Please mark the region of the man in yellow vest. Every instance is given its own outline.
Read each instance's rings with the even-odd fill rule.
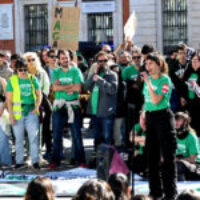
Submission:
[[[41,96],[39,87],[39,83],[36,77],[32,75],[28,74],[27,64],[24,59],[20,58],[16,62],[16,74],[10,77],[7,84],[6,89],[7,102],[8,106],[10,122],[12,124],[13,130],[15,136],[16,158],[16,164],[15,168],[21,168],[25,166],[24,163],[24,130],[26,130],[28,134],[29,144],[29,150],[31,157],[33,166],[36,170],[40,168],[39,163],[39,147],[38,143],[39,139],[38,137],[39,129],[39,124],[38,111],[41,101]]]

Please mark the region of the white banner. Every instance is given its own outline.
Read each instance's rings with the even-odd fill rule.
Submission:
[[[0,4],[0,40],[12,40],[13,38],[13,9],[12,11],[13,5],[11,4]]]
[[[90,2],[82,3],[82,12],[85,13],[98,13],[113,12],[115,11],[115,2],[113,1],[102,1],[98,2]]]

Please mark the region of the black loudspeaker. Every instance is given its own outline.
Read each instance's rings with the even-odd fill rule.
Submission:
[[[96,165],[97,167],[97,177],[100,179],[107,181],[109,176],[109,171],[112,160],[113,154],[114,154],[114,150],[108,145],[104,144],[100,144],[97,149]]]

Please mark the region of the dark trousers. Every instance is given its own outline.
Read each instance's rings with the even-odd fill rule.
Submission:
[[[43,97],[40,111],[42,116],[42,145],[44,145],[46,146],[46,150],[49,154],[51,152],[52,144],[52,135],[51,124],[52,110],[52,106],[48,98],[43,95]]]
[[[98,117],[94,115],[92,115],[91,120],[93,131],[95,141],[95,150],[101,143],[110,144],[111,144],[112,140],[113,125],[114,121],[114,115],[113,115],[106,117]]]
[[[175,130],[175,126],[174,119],[172,111],[168,109],[163,110],[150,112],[146,112],[147,138],[146,137],[147,147],[147,153],[149,168],[149,179],[150,195],[154,197],[160,197],[164,193],[167,199],[173,200],[177,192],[176,183],[176,176],[175,157],[176,145]]]
[[[55,164],[60,164],[61,160],[61,153],[62,149],[61,146],[62,146],[64,127],[68,120],[68,116],[67,113],[63,113],[62,111],[58,110],[53,112],[53,122],[52,120],[53,126],[53,149],[52,162],[57,163]],[[76,108],[78,109],[74,109],[74,122],[71,124],[69,124],[72,134],[72,139],[75,157],[75,159],[80,163],[78,164],[85,163],[85,155],[82,138],[81,129],[81,121],[82,119],[80,109]]]
[[[196,165],[188,162],[189,161],[183,160],[179,160],[178,162],[177,160],[177,165],[178,177],[178,181],[195,180],[195,181],[200,180],[200,172]]]

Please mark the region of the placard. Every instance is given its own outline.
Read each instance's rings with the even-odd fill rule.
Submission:
[[[70,49],[76,51],[78,48],[79,35],[80,23],[80,10],[79,8],[65,7],[55,6],[53,9],[52,19],[51,34],[51,46],[54,48],[59,48]]]

